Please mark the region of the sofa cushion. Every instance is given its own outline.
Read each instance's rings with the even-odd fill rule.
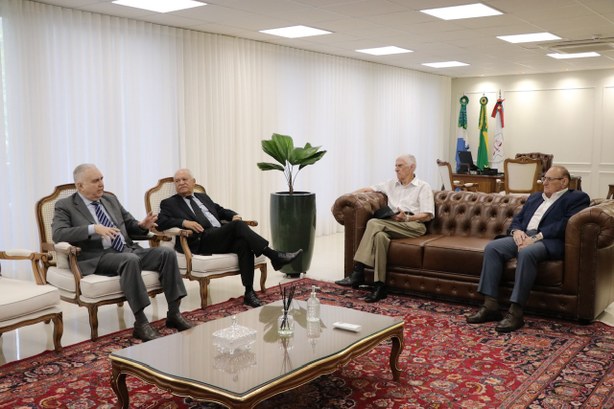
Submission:
[[[204,277],[215,274],[223,273],[231,271],[239,272],[238,258],[236,254],[232,253],[226,253],[222,254],[215,254],[206,256],[202,255],[194,255],[192,259],[192,276],[197,277]],[[185,273],[186,265],[185,254],[177,253],[179,267],[183,274]],[[255,258],[255,264],[266,263],[266,258],[262,255]]]
[[[38,285],[33,282],[2,277],[0,280],[0,321],[5,321],[20,317],[58,305],[60,302],[60,295],[57,289],[49,285]]]
[[[91,274],[82,278],[80,282],[82,298],[90,302],[98,300],[114,298],[122,295],[122,291],[120,287],[119,276],[110,277],[101,275]],[[47,281],[55,287],[59,288],[64,296],[73,297],[76,290],[74,276],[70,270],[54,267],[50,267],[47,272]],[[161,288],[158,272],[145,270],[141,272],[143,280],[148,291]]]
[[[482,265],[483,255],[484,248],[490,239],[469,236],[465,237],[457,236],[440,236],[435,240],[429,241],[424,247],[424,251],[423,268],[427,270],[466,275],[475,276],[479,277]]]
[[[443,236],[440,235],[426,235],[421,237],[398,239],[392,240],[389,247],[387,263],[390,267],[392,265],[411,268],[422,268],[422,266],[424,255],[424,245]]]
[[[550,261],[540,263],[538,267],[538,271],[535,283],[536,286],[551,287],[560,287],[563,281],[564,265],[563,260],[552,260]],[[515,271],[517,263],[517,259],[512,259],[507,263],[503,278],[504,284],[513,287],[515,275]]]

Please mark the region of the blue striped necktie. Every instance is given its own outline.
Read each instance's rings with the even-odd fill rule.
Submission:
[[[99,222],[106,227],[112,228],[116,227],[112,221],[107,217],[102,208],[101,203],[97,201],[93,201],[92,203],[95,207],[95,212]],[[123,252],[125,245],[123,241],[121,233],[118,233],[112,240],[111,247],[119,252]]]

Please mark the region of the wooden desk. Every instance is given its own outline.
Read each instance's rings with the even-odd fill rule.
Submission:
[[[478,185],[477,190],[481,192],[490,193],[497,193],[497,181],[499,178],[503,183],[503,175],[498,176],[494,175],[483,175],[461,174],[453,173],[451,178],[455,181],[458,181],[463,184],[466,183],[473,183]],[[503,185],[500,186],[503,188]]]
[[[501,184],[500,188],[503,189],[504,175],[482,175],[460,174],[454,173],[452,175],[454,181],[458,181],[462,183],[473,183],[478,185],[477,191],[489,193],[497,193],[497,180],[501,180]],[[581,182],[581,176],[574,176],[572,175],[569,188],[582,191]],[[543,186],[539,183],[540,188],[541,190]]]

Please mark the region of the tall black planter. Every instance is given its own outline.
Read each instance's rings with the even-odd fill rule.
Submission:
[[[303,253],[295,261],[283,267],[281,271],[290,275],[296,275],[308,271],[310,266],[313,253],[316,223],[316,206],[315,193],[305,192],[295,192],[291,195],[287,192],[277,192],[271,194],[270,205],[271,232],[273,248],[280,251],[293,252],[303,248]]]

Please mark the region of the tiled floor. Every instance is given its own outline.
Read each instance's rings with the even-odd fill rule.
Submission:
[[[2,334],[0,338],[0,365],[9,362],[38,354],[48,349],[53,350],[52,325],[40,323]],[[343,233],[316,238],[313,259],[307,277],[325,281],[333,281],[343,277]],[[61,345],[66,346],[88,340],[90,332],[87,309],[62,301],[64,328]],[[127,305],[121,308],[114,306],[102,306],[98,311],[99,325],[99,335],[104,335],[123,329],[132,327],[134,319],[132,313]],[[243,295],[244,289],[238,275],[212,281],[210,288],[211,303],[216,303]],[[189,295],[182,300],[181,311],[190,311],[200,307],[198,283],[184,280]],[[163,295],[157,295],[146,310],[149,319],[152,321],[166,317],[167,305]],[[267,283],[267,288],[271,288],[281,282],[287,281],[283,273],[277,272],[269,265]],[[259,291],[257,282],[259,273],[256,272],[255,289]]]

